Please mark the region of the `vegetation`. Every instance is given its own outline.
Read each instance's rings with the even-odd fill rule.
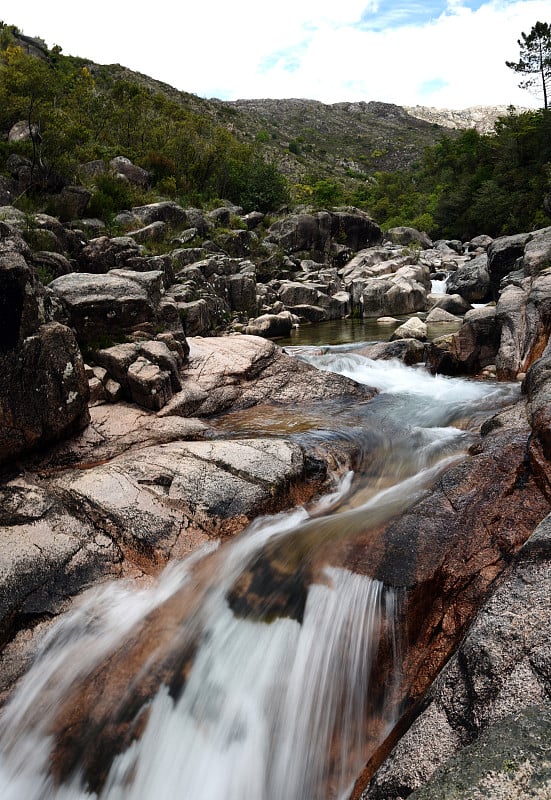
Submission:
[[[420,163],[410,170],[391,173],[378,173],[355,197],[356,203],[369,209],[376,220],[385,227],[411,225],[427,232],[434,237],[467,239],[481,233],[496,236],[534,229],[550,224],[543,210],[544,197],[551,191],[551,112],[543,110],[518,114],[512,108],[507,116],[500,118],[492,135],[482,135],[473,130],[465,131],[456,139],[445,138],[440,144],[426,150]]]
[[[265,161],[256,145],[242,142],[207,115],[194,112],[167,96],[135,81],[112,77],[109,69],[87,64],[81,60],[63,56],[57,47],[43,57],[27,54],[19,44],[16,29],[0,24],[0,129],[6,132],[18,121],[26,124],[27,136],[18,141],[0,145],[0,171],[7,172],[7,158],[14,153],[27,159],[31,165],[24,192],[29,196],[43,196],[44,192],[57,190],[64,182],[87,182],[78,165],[97,159],[108,160],[121,154],[151,172],[151,200],[160,195],[174,197],[185,203],[206,204],[220,196],[249,210],[271,210],[288,201],[286,182],[274,164]],[[92,205],[99,215],[111,214],[129,205],[133,199],[127,188],[106,175],[90,182],[95,193]]]
[[[523,32],[518,42],[520,50],[520,57],[518,62],[505,62],[508,67],[521,74],[527,76],[519,83],[520,87],[535,91],[538,96],[541,90],[545,111],[549,106],[549,89],[551,82],[551,28],[549,24],[537,21],[528,35]]]

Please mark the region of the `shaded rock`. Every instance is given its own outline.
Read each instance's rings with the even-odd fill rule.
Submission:
[[[534,232],[532,238],[527,242],[522,260],[522,267],[525,276],[534,277],[551,266],[551,227]]]
[[[249,321],[249,325],[245,328],[244,333],[250,335],[261,336],[267,338],[274,338],[289,337],[293,324],[293,317],[290,312],[285,311],[278,314],[266,314]]]
[[[493,297],[497,302],[499,295],[501,280],[510,272],[517,268],[517,261],[523,257],[525,247],[532,235],[528,233],[524,233],[511,236],[506,236],[495,239],[489,246],[487,251],[488,259],[488,271],[490,278],[490,284]]]
[[[379,342],[362,348],[356,352],[375,360],[384,360],[397,359],[408,365],[420,363],[424,360],[424,356],[425,348],[424,344],[416,339],[402,338],[398,340],[390,342]]]
[[[40,326],[30,335],[24,338],[18,346],[0,353],[0,368],[3,378],[0,394],[0,462],[47,443],[53,442],[82,428],[88,421],[87,404],[89,393],[82,357],[72,331],[59,323],[51,322]]]
[[[462,296],[458,294],[429,295],[430,307],[442,309],[455,316],[462,316],[468,312],[472,307]]]
[[[426,347],[426,366],[433,373],[440,373],[450,375],[471,375],[476,374],[488,365],[495,363],[499,347],[501,331],[499,321],[496,317],[496,311],[494,307],[486,307],[478,309],[474,309],[467,314],[463,324],[458,332],[445,337],[436,339]]]
[[[424,232],[421,232],[414,228],[405,226],[399,226],[387,230],[385,235],[395,244],[405,245],[416,244],[425,249],[429,249],[433,247],[432,239]]]
[[[132,163],[128,158],[121,156],[117,156],[109,161],[109,168],[118,175],[122,176],[130,183],[143,188],[147,187],[150,180],[150,176],[148,172],[140,167]]]
[[[157,222],[163,222],[168,226],[174,228],[188,223],[188,217],[186,211],[176,203],[172,201],[163,201],[155,203],[132,208],[132,215],[141,221],[142,225],[147,226]]]
[[[396,800],[410,795],[417,798],[514,797],[512,784],[505,783],[501,794],[498,788],[503,779],[513,782],[526,760],[537,765],[548,748],[549,710],[539,705],[537,710],[526,707],[551,701],[551,664],[545,655],[551,648],[550,633],[551,605],[547,586],[551,555],[551,517],[547,516],[530,537],[490,598],[482,608],[459,649],[430,689],[424,709],[379,771],[362,797],[367,800]],[[481,778],[486,786],[483,794],[475,795],[475,789],[482,789]]]
[[[288,253],[307,251],[311,252],[313,258],[325,261],[329,259],[332,245],[336,239],[353,250],[359,250],[381,241],[382,237],[381,229],[367,214],[358,211],[350,212],[335,212],[321,211],[313,215],[305,214],[292,215],[274,223],[270,227],[266,241],[277,245]]]
[[[170,373],[164,370],[141,355],[129,366],[126,378],[131,399],[140,406],[154,410],[159,410],[172,398],[172,391]]]
[[[143,323],[156,324],[159,318],[159,308],[162,295],[162,272],[156,271],[143,273],[121,270],[112,270],[106,274],[74,273],[62,276],[51,283],[50,287],[62,301],[67,311],[71,326],[76,330],[79,341],[88,343],[107,338],[116,340]]]
[[[525,373],[533,362],[542,355],[547,345],[551,331],[551,275],[544,273],[533,279],[527,278],[516,284],[507,285],[502,292],[496,308],[496,314],[501,326],[501,340],[496,362],[497,374],[500,379],[515,379],[518,373]]]
[[[462,297],[469,303],[474,303],[487,302],[491,300],[490,279],[487,266],[488,262],[488,256],[484,254],[472,260],[461,266],[448,277],[446,289],[448,294],[458,294]]]
[[[33,265],[38,271],[43,283],[45,283],[63,275],[71,273],[73,269],[71,262],[63,255],[58,253],[45,251],[33,252],[31,259]]]
[[[207,333],[212,330],[212,325],[207,301],[203,298],[197,300],[188,302],[178,302],[177,305],[184,330],[187,336],[199,336]]]
[[[89,190],[81,186],[65,186],[55,200],[56,212],[61,221],[66,221],[80,219],[84,214],[92,195]]]
[[[300,320],[309,323],[318,323],[326,321],[330,318],[329,315],[325,309],[319,306],[303,304],[302,305],[290,306],[288,309],[292,314]]]
[[[162,241],[166,235],[167,229],[167,224],[161,221],[157,221],[137,230],[129,231],[127,235],[139,243]]]
[[[82,271],[97,274],[103,274],[113,269],[124,266],[126,261],[141,254],[140,246],[129,236],[110,238],[104,235],[100,237],[90,240],[78,255],[78,262]]]

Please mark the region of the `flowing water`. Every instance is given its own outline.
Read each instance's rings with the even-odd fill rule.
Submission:
[[[2,714],[0,732],[0,797],[4,800],[74,800],[98,796],[103,800],[318,800],[346,798],[369,755],[394,724],[399,713],[393,693],[400,671],[400,638],[395,626],[401,593],[331,561],[339,543],[380,524],[409,507],[450,464],[463,457],[482,416],[514,399],[515,387],[429,376],[422,368],[407,368],[396,362],[372,362],[349,346],[298,349],[294,354],[323,370],[344,374],[381,391],[371,402],[327,404],[269,415],[246,411],[220,420],[219,435],[288,435],[307,445],[335,440],[353,441],[360,454],[356,471],[342,474],[333,493],[306,508],[255,521],[237,540],[196,553],[185,562],[170,565],[154,587],[139,590],[118,584],[95,588],[47,633],[38,657]],[[176,691],[162,680],[146,699],[147,720],[125,747],[98,751],[110,768],[96,786],[85,769],[103,731],[93,725],[71,770],[56,770],[58,717],[74,692],[113,653],[123,660],[147,636],[162,636],[164,608],[178,608],[179,620],[171,647],[191,654],[182,686]],[[249,607],[232,598],[245,575],[251,574],[269,551],[275,572],[304,576],[296,605],[274,605],[273,593],[257,591]],[[141,663],[139,675],[130,675],[117,692],[126,698],[157,662],[160,645]],[[383,650],[391,666],[382,677],[375,668]],[[96,702],[98,709],[104,701],[100,691]],[[115,697],[111,714],[119,708]]]

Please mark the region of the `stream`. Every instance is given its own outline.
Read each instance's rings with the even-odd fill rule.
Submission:
[[[334,491],[305,507],[255,521],[235,540],[197,552],[182,562],[169,565],[154,586],[139,589],[118,583],[93,588],[48,631],[35,662],[2,712],[0,731],[0,797],[4,800],[175,800],[345,800],[370,755],[395,724],[401,710],[394,690],[400,674],[401,635],[396,623],[401,591],[343,567],[338,555],[342,543],[376,528],[408,509],[449,466],[464,458],[483,420],[517,398],[518,386],[431,376],[421,367],[406,367],[395,361],[372,361],[360,353],[358,344],[288,346],[286,351],[322,370],[343,374],[380,391],[370,402],[330,403],[264,414],[255,409],[228,415],[214,423],[218,436],[285,436],[309,447],[337,440],[353,442],[358,454],[354,471],[336,472]],[[103,734],[117,717],[128,722],[129,707],[138,721],[124,747]],[[97,702],[89,699],[88,688],[112,678],[118,693],[115,699],[99,690]],[[74,721],[72,714],[81,701],[94,707],[93,722]],[[139,663],[125,684],[116,682],[118,664]],[[143,636],[155,640],[150,654],[137,662]],[[383,650],[392,666],[384,675],[378,674],[377,663]]]

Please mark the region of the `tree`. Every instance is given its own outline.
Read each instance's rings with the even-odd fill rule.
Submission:
[[[528,35],[523,32],[518,42],[520,49],[520,58],[518,62],[505,61],[507,66],[517,72],[527,76],[518,86],[539,92],[540,86],[543,92],[544,109],[548,110],[548,89],[551,84],[551,28],[549,24],[537,21]]]

